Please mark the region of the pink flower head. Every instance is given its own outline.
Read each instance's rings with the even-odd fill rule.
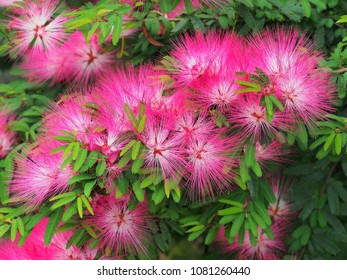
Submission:
[[[275,112],[273,118],[271,122],[268,121],[266,117],[266,107],[260,104],[260,100],[261,96],[253,93],[251,94],[247,94],[244,98],[239,100],[238,104],[232,109],[230,115],[229,120],[232,125],[240,130],[240,134],[242,138],[249,138],[257,141],[261,140],[265,137],[281,137],[278,132],[281,130],[287,131],[293,121],[281,112]]]
[[[242,244],[238,244],[238,236],[237,234],[233,242],[234,243],[229,244],[227,239],[224,235],[224,228],[221,229],[216,238],[216,243],[218,248],[225,254],[236,254],[237,258],[243,260],[251,259],[260,260],[276,260],[281,258],[286,250],[284,239],[285,239],[287,228],[285,223],[280,222],[272,224],[271,228],[274,234],[274,240],[270,239],[264,231],[259,227],[258,230],[258,240],[254,247],[251,243],[249,233],[247,230],[245,233],[244,240]]]
[[[44,52],[30,52],[23,55],[23,60],[20,66],[24,71],[24,77],[30,81],[42,83],[46,82],[50,80],[52,85],[59,82],[63,82],[65,74],[67,70],[66,62],[60,48],[56,47],[51,49]]]
[[[173,65],[177,71],[175,77],[177,81],[178,85],[187,85],[194,88],[206,79],[218,74],[222,70],[224,65],[229,59],[233,59],[233,55],[239,53],[241,48],[243,50],[243,43],[241,39],[235,35],[217,33],[216,32],[206,34],[198,33],[192,36],[186,35],[177,42],[172,51],[171,55],[174,60]]]
[[[89,145],[90,138],[90,134],[97,125],[93,119],[94,109],[87,106],[88,102],[91,102],[91,98],[89,94],[84,95],[77,93],[74,95],[66,96],[62,98],[62,101],[59,101],[59,105],[55,103],[51,105],[51,109],[45,115],[42,127],[43,131],[46,135],[51,136],[63,135],[62,130],[67,131],[76,135],[77,140]]]
[[[160,115],[175,114],[182,108],[185,97],[184,93],[180,92],[169,95],[164,95],[165,83],[161,78],[165,73],[155,70],[148,66],[143,66],[136,69],[130,66],[127,70],[119,69],[113,73],[108,73],[104,78],[100,79],[94,97],[96,101],[101,104],[100,109],[100,121],[108,130],[113,131],[117,130],[123,132],[132,128],[127,115],[124,110],[124,105],[127,104],[136,115],[142,101],[146,106],[146,110],[153,114]]]
[[[0,109],[0,159],[3,158],[11,151],[12,147],[16,141],[16,133],[15,131],[11,131],[9,130],[9,126],[10,122],[15,120],[15,116],[8,111],[7,109],[1,108]]]
[[[267,164],[272,162],[281,163],[286,162],[289,160],[284,157],[288,155],[289,151],[284,149],[283,145],[281,145],[278,141],[274,140],[269,145],[263,144],[258,143],[260,142],[256,142],[256,152],[255,156],[258,163],[265,169]]]
[[[185,163],[182,146],[182,141],[174,137],[173,130],[173,121],[168,118],[161,118],[148,116],[146,123],[146,127],[141,140],[147,148],[144,165],[148,167],[160,170],[164,178],[174,178],[176,179],[180,177]]]
[[[111,52],[103,52],[101,45],[98,44],[98,36],[94,33],[88,44],[84,36],[81,32],[77,31],[69,37],[69,39],[60,47],[61,54],[64,58],[66,67],[66,71],[64,74],[64,80],[69,81],[76,85],[80,85],[84,86],[95,79],[112,70],[116,60],[115,57],[115,53]]]
[[[57,147],[57,142],[45,139],[41,139],[37,146],[34,146],[29,149],[25,150],[23,155],[19,155],[16,162],[13,178],[10,184],[10,191],[15,202],[23,202],[30,208],[35,208],[48,198],[52,197],[67,190],[68,183],[69,179],[75,175],[70,165],[68,165],[62,169],[59,169],[63,161],[62,158],[62,153],[50,154],[51,150]]]
[[[185,167],[186,171],[188,192],[190,198],[204,199],[207,197],[213,197],[214,195],[218,195],[231,189],[232,178],[232,174],[230,170],[233,165],[230,154],[235,143],[232,142],[233,138],[224,139],[217,131],[207,137],[203,137],[195,139],[188,144],[186,150],[188,157],[187,163]]]
[[[318,63],[322,58],[319,52],[315,51],[312,41],[304,34],[299,37],[299,30],[291,28],[277,28],[273,30],[268,29],[261,33],[256,35],[252,38],[250,40],[254,60],[257,67],[262,69],[267,74],[271,77],[284,77],[290,71],[294,71],[295,73],[300,75],[300,73],[314,70]]]
[[[148,210],[145,202],[139,204],[133,211],[128,208],[128,203],[129,197],[122,197],[122,199],[116,199],[114,193],[109,194],[111,195],[99,197],[94,210],[95,214],[90,220],[91,224],[100,229],[100,245],[111,249],[115,252],[116,256],[126,256],[129,254],[139,254],[143,253],[147,254],[148,250],[148,244],[150,241],[150,231],[146,221],[150,218],[147,216]]]
[[[184,143],[188,144],[192,141],[203,138],[207,138],[211,135],[215,133],[215,125],[213,121],[207,119],[203,114],[199,114],[199,116],[195,116],[193,111],[188,111],[182,113],[177,120],[175,126],[175,138],[180,139]]]
[[[62,232],[54,235],[50,245],[46,246],[44,244],[44,236],[46,228],[48,222],[48,218],[43,218],[33,229],[23,245],[20,248],[17,244],[17,239],[13,244],[9,239],[0,244],[0,260],[63,260],[86,259],[84,251],[73,245],[67,250],[66,246],[73,232],[73,231]]]
[[[333,95],[334,88],[330,81],[331,75],[325,71],[321,70],[317,70],[317,71],[303,75],[299,75],[293,71],[288,71],[285,76],[277,79],[276,91],[277,91],[279,97],[284,103],[286,112],[293,118],[297,119],[298,121],[302,120],[310,129],[319,120],[324,119],[326,114],[333,111],[332,105],[334,96]]]
[[[270,184],[276,198],[276,202],[275,203],[271,203],[268,208],[268,212],[269,214],[275,222],[281,220],[283,220],[287,222],[293,217],[295,213],[291,210],[291,204],[286,198],[286,193],[289,184],[283,180],[281,180],[279,176],[273,176],[270,181]]]
[[[64,23],[68,21],[68,18],[61,14],[55,17],[54,15],[60,8],[58,0],[49,0],[45,1],[37,0],[29,0],[19,4],[12,10],[14,15],[10,15],[12,19],[9,23],[9,28],[15,31],[16,35],[13,41],[15,51],[22,55],[29,49],[34,52],[49,50],[63,43],[67,37],[67,33],[63,32],[65,31]]]
[[[228,69],[229,71],[224,70],[214,77],[201,82],[197,87],[197,93],[194,92],[190,95],[193,100],[196,100],[196,103],[201,107],[205,107],[206,111],[212,108],[217,108],[219,111],[224,112],[229,110],[233,106],[238,103],[239,99],[241,98],[241,94],[235,94],[236,91],[240,89],[240,85],[235,82],[235,78],[233,73],[235,70]]]

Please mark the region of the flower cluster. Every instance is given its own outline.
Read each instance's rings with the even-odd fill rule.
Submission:
[[[246,156],[246,167],[252,167],[256,176],[266,173],[268,164],[285,162],[289,153],[285,145],[287,136],[305,125],[313,132],[318,120],[324,119],[325,114],[333,110],[334,90],[330,82],[330,74],[317,66],[322,55],[315,50],[305,34],[300,36],[298,30],[281,28],[266,31],[248,38],[242,38],[235,34],[214,32],[186,35],[176,42],[168,57],[163,58],[161,65],[143,65],[139,67],[115,67],[115,53],[103,51],[95,34],[87,41],[79,30],[71,34],[64,33],[63,23],[67,20],[62,14],[56,15],[59,1],[49,0],[43,5],[34,0],[16,4],[9,27],[16,32],[14,47],[23,58],[22,66],[29,80],[59,82],[68,82],[79,86],[76,91],[70,90],[45,113],[38,141],[21,152],[16,161],[13,177],[10,183],[11,202],[24,204],[27,211],[37,210],[42,204],[49,203],[52,209],[64,206],[68,212],[71,207],[69,203],[76,200],[78,209],[71,213],[98,242],[95,250],[103,256],[116,258],[147,254],[153,237],[155,218],[148,204],[175,195],[174,201],[203,202],[230,194],[239,185],[240,177],[245,183],[249,180],[241,171]],[[237,236],[229,245],[221,232],[219,239],[226,251],[236,252],[239,258],[275,259],[285,251],[284,240],[293,214],[283,194],[282,184],[279,179],[272,179],[271,185],[277,201],[268,206],[274,237],[259,226],[258,239],[254,241],[247,230],[241,245]],[[52,244],[43,250],[55,258],[87,258],[87,249],[71,247],[71,252],[60,245],[68,240],[68,234],[58,234]],[[29,258],[47,258],[43,255],[32,255],[41,245],[43,221],[35,227],[23,249],[13,249],[14,257]],[[14,140],[12,134],[0,150],[8,150]],[[64,199],[59,206],[48,201],[56,196]],[[0,247],[12,248],[6,241]],[[219,1],[198,1],[212,4]]]

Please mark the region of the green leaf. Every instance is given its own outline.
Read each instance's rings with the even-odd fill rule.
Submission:
[[[243,205],[242,208],[238,207],[232,207],[224,209],[218,211],[218,215],[223,216],[235,214],[243,212]]]
[[[153,193],[152,198],[153,202],[154,200],[155,205],[157,205],[163,200],[165,196],[165,192],[164,187],[157,187]]]
[[[124,175],[120,175],[118,178],[118,186],[121,191],[123,194],[128,192],[129,182],[126,176]]]
[[[276,98],[275,95],[271,94],[273,95],[270,95],[269,97],[273,104],[275,104],[276,107],[281,111],[285,110],[284,109],[283,105],[282,104],[279,99]]]
[[[235,82],[243,86],[247,86],[249,89],[253,89],[254,93],[255,92],[261,91],[261,87],[257,84],[249,82],[242,80],[235,80]]]
[[[141,188],[145,188],[151,185],[152,184],[153,184],[154,177],[155,176],[151,175],[147,177],[141,182],[140,186]]]
[[[252,219],[252,216],[248,216],[247,220],[245,221],[248,222],[251,232],[254,236],[258,236],[258,226],[256,222]]]
[[[91,206],[89,201],[85,195],[81,195],[81,197],[80,197],[83,203],[89,212],[93,215],[94,215],[94,212]]]
[[[189,233],[199,231],[202,229],[205,229],[205,225],[201,224],[199,224],[195,226],[186,231],[186,233]]]
[[[11,241],[14,242],[16,237],[18,227],[17,229],[17,221],[15,218],[13,221],[12,219],[11,229],[10,233]]]
[[[78,228],[73,234],[69,240],[66,246],[66,249],[70,248],[74,243],[75,245],[82,239],[85,234],[85,229],[83,228]]]
[[[337,155],[340,155],[342,148],[342,137],[341,133],[337,133],[336,135],[335,142],[335,150]]]
[[[255,145],[248,145],[245,151],[245,162],[247,167],[251,167],[253,165],[254,161],[255,161],[256,149]]]
[[[329,206],[331,213],[336,215],[337,214],[339,213],[339,201],[338,194],[337,194],[332,186],[328,186],[327,191],[328,200]]]
[[[100,22],[96,22],[96,24],[95,22],[89,31],[87,37],[87,39],[89,42],[92,36],[95,32],[99,26],[100,24]]]
[[[240,213],[233,223],[229,234],[229,238],[232,240],[234,238],[241,228],[242,224],[243,226],[244,220],[245,218],[244,213]]]
[[[138,172],[140,169],[144,161],[144,158],[138,158],[133,162],[132,167],[132,169],[131,170],[133,174],[139,173]]]
[[[65,151],[65,149],[69,146],[67,145],[63,146],[60,146],[56,148],[55,148],[49,152],[51,153],[49,154],[53,154],[58,153],[64,151]],[[72,145],[71,143],[70,145]]]
[[[308,225],[307,228],[306,226],[301,236],[300,241],[301,245],[304,246],[307,244],[310,238],[311,234],[311,229]]]
[[[89,181],[85,183],[84,188],[84,194],[88,197],[90,196],[92,189],[95,185],[96,184],[96,180],[92,180],[94,181]]]
[[[268,115],[269,113],[269,116],[273,116],[274,113],[273,108],[273,104],[269,96],[265,96],[264,100],[265,98],[266,111]]]
[[[95,232],[92,228],[91,226],[84,224],[82,224],[82,226],[86,231],[89,235],[95,239],[97,238],[97,234]]]
[[[272,222],[271,223],[271,219],[267,211],[267,210],[264,205],[259,202],[254,200],[254,204],[256,212],[257,212],[265,223],[266,225],[270,226]]]
[[[129,150],[119,161],[118,164],[118,168],[120,169],[126,166],[131,159],[132,155],[132,151],[131,154]]]
[[[237,207],[242,208],[244,207],[244,204],[240,203],[241,202],[225,199],[219,199],[219,202],[226,204],[233,205]]]
[[[261,183],[261,191],[265,199],[270,203],[274,203],[276,202],[276,198],[274,193],[272,189],[267,182],[263,181]]]
[[[80,174],[79,174],[75,176],[70,179],[69,178],[68,185],[71,185],[77,182],[78,182],[94,178],[94,176],[90,174],[84,173]]]
[[[188,236],[188,241],[192,241],[199,237],[205,230],[207,228],[204,228],[200,229],[202,230],[196,231],[192,233]]]
[[[141,187],[140,189],[140,181],[135,181],[132,186],[134,193],[139,202],[145,201],[144,200],[144,191]]]
[[[44,243],[47,247],[50,244],[53,237],[57,228],[59,223],[61,220],[64,210],[64,208],[62,207],[60,208],[59,208],[51,214],[45,232],[44,239]]]
[[[18,230],[22,236],[25,235],[25,227],[23,221],[19,216],[16,220],[17,220],[17,226]]]
[[[81,197],[78,197],[77,200],[77,207],[78,213],[81,219],[82,217],[83,219],[83,205]]]
[[[185,7],[187,11],[188,14],[191,14],[193,11],[193,7],[192,0],[184,0]]]
[[[136,142],[136,140],[131,140],[123,149],[120,154],[121,158],[130,148],[134,147],[133,146]]]
[[[11,225],[5,224],[3,225],[1,225],[0,228],[0,237],[2,237],[11,227]]]
[[[75,216],[76,211],[77,213],[77,207],[76,209],[75,205],[71,204],[73,205],[70,205],[68,209],[65,212],[63,216],[62,221],[65,222],[69,221],[74,214]]]
[[[73,160],[76,160],[79,153],[80,147],[80,146],[79,142],[74,142],[73,145],[74,143],[72,155]]]
[[[135,130],[137,129],[138,125],[138,123],[135,115],[131,109],[130,108],[128,104],[124,104],[124,109],[126,114],[132,125]]]
[[[96,176],[100,177],[101,176],[105,173],[106,169],[106,163],[105,159],[101,159],[97,165],[96,168]]]
[[[70,143],[67,147],[65,146],[63,146],[67,148],[65,149],[62,157],[63,160],[67,158],[74,146],[76,142],[74,142]],[[72,158],[73,160],[73,155]]]
[[[69,164],[73,161],[71,153],[63,162],[60,167],[60,170],[62,170]]]
[[[131,157],[133,161],[134,160],[137,158],[137,157],[139,153],[141,147],[141,143],[140,141],[136,141],[132,149]]]
[[[243,182],[245,183],[250,180],[250,179],[247,167],[246,168],[245,158],[241,156],[240,159],[240,174],[242,181]]]
[[[320,227],[325,228],[327,225],[327,219],[325,214],[322,210],[318,210],[320,211],[317,211],[318,216],[318,220]]]
[[[216,236],[219,230],[219,227],[216,225],[212,227],[209,231],[205,238],[205,245],[210,245],[212,243]]]
[[[139,123],[137,131],[138,133],[142,133],[144,131],[145,127],[146,119],[146,115],[143,115],[140,120]]]
[[[115,19],[115,22],[113,26],[112,40],[112,44],[115,45],[117,45],[118,42],[121,34],[122,33],[123,23],[122,17],[121,15],[117,15]]]
[[[74,172],[77,172],[82,166],[84,164],[88,154],[88,150],[86,149],[80,149],[79,153],[73,167]]]
[[[336,135],[334,131],[333,133],[330,134],[327,139],[325,143],[323,148],[325,152],[326,151],[327,151],[330,147],[333,141],[334,140]]]
[[[72,191],[70,192],[68,192],[57,195],[49,199],[49,201],[52,201],[67,197],[71,197],[72,195],[72,197],[76,196],[76,192]]]
[[[262,229],[266,229],[267,227],[267,225],[265,223],[258,214],[254,211],[253,210],[250,214],[250,215],[253,219]]]
[[[75,200],[76,198],[76,196],[68,196],[70,197],[66,197],[59,200],[53,204],[50,208],[51,210],[55,210],[55,209],[65,205]]]
[[[235,219],[238,215],[236,214],[232,215],[224,216],[220,219],[219,223],[220,225],[224,225],[229,223]]]
[[[309,18],[311,14],[311,6],[309,2],[309,0],[301,0],[302,7],[303,9],[303,13],[305,17]]]
[[[256,175],[258,177],[262,177],[262,171],[260,166],[257,161],[254,161],[252,166],[251,167],[251,168]]]

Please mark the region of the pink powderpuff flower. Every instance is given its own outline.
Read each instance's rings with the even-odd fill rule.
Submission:
[[[11,19],[8,27],[16,33],[15,38],[13,41],[13,50],[18,52],[18,54],[22,55],[29,49],[33,52],[39,52],[51,49],[58,46],[64,42],[68,35],[65,31],[64,23],[68,21],[68,18],[62,13],[55,17],[55,13],[60,9],[59,0],[50,0],[46,1],[36,0],[30,0],[16,4],[16,8],[12,10],[13,14],[10,15]]]
[[[235,94],[236,91],[240,89],[240,85],[236,83],[237,77],[234,77],[234,71],[230,69],[224,70],[213,78],[207,79],[198,84],[196,88],[197,90],[196,92],[192,92],[190,96],[194,102],[195,101],[198,106],[203,108],[207,111],[211,109],[217,109],[221,112],[228,112],[231,107],[238,103],[239,99],[243,97],[239,94]]]
[[[98,44],[98,36],[94,33],[90,39],[90,43],[86,42],[84,35],[80,32],[76,30],[60,48],[61,54],[64,58],[64,62],[66,66],[66,71],[64,74],[64,81],[71,82],[75,85],[85,86],[90,82],[112,70],[116,61],[115,52],[104,52],[101,45]]]
[[[81,249],[73,245],[68,250],[66,247],[68,241],[73,233],[73,231],[68,231],[60,233],[54,235],[51,243],[47,246],[44,245],[44,236],[46,228],[48,222],[48,218],[43,218],[33,229],[23,245],[19,247],[17,244],[18,239],[14,243],[8,240],[0,244],[0,259],[3,260],[78,260],[87,259],[85,252]]]
[[[152,168],[161,173],[164,179],[168,178],[177,179],[181,178],[183,167],[185,164],[184,152],[181,145],[182,141],[174,137],[173,130],[173,120],[168,118],[160,118],[147,115],[145,130],[141,136],[141,140],[147,148],[144,164],[147,167]]]
[[[82,142],[87,145],[90,143],[90,139],[93,129],[97,127],[98,123],[94,119],[94,115],[95,113],[94,108],[88,107],[88,102],[92,102],[90,94],[83,94],[78,92],[68,95],[70,96],[63,96],[60,102],[52,104],[50,110],[45,115],[43,120],[42,129],[45,135],[52,137],[52,136],[63,135],[62,130],[64,130],[74,134],[77,140]]]
[[[192,141],[203,138],[207,138],[215,132],[215,123],[202,114],[195,116],[194,111],[186,110],[185,112],[182,110],[181,116],[178,117],[175,123],[175,136],[173,136],[184,143],[182,144],[188,144]]]
[[[261,96],[254,93],[245,95],[244,99],[240,99],[238,103],[230,112],[229,118],[229,122],[236,128],[240,130],[239,134],[241,138],[246,140],[248,138],[253,141],[257,141],[262,140],[267,137],[274,138],[272,137],[284,138],[277,132],[281,131],[288,131],[292,126],[292,121],[287,115],[280,112],[275,112],[273,118],[271,122],[268,121],[266,117],[266,108],[260,104],[260,100]]]
[[[7,154],[11,151],[12,147],[16,141],[16,137],[17,133],[14,131],[10,131],[9,128],[9,123],[15,120],[15,115],[9,112],[8,109],[4,108],[0,108],[0,159],[6,157]]]
[[[333,111],[334,95],[333,93],[335,89],[330,80],[332,75],[321,69],[309,74],[308,72],[307,75],[299,75],[293,71],[288,71],[284,77],[278,78],[275,86],[278,97],[283,103],[285,107],[285,111],[291,118],[295,118],[298,121],[302,121],[312,130],[318,120],[324,119],[326,114]]]
[[[224,228],[221,228],[216,238],[216,245],[223,254],[228,255],[232,255],[236,254],[237,258],[243,260],[251,259],[260,260],[277,260],[281,258],[286,251],[285,240],[287,229],[286,223],[281,222],[276,223],[272,224],[271,228],[274,234],[274,240],[270,239],[264,231],[259,227],[258,230],[258,240],[254,247],[251,243],[249,233],[247,230],[245,233],[244,240],[242,244],[238,244],[238,236],[237,234],[233,242],[230,244],[224,234]]]
[[[38,52],[34,52],[24,53],[22,61],[19,66],[24,70],[24,77],[30,81],[33,82],[43,83],[51,80],[51,85],[63,82],[65,78],[65,74],[67,70],[66,62],[60,48],[56,47],[49,50]]]
[[[126,69],[117,69],[117,71],[108,73],[103,78],[99,79],[94,96],[95,102],[100,103],[100,122],[110,131],[118,130],[122,132],[133,129],[124,109],[126,103],[134,113],[137,114],[140,104],[143,103],[146,105],[146,111],[150,111],[153,114],[160,115],[177,114],[184,105],[185,97],[185,92],[179,92],[169,95],[165,95],[165,82],[162,78],[165,73],[158,70],[154,70],[149,66],[143,66],[138,69],[130,67]]]
[[[251,38],[249,40],[253,55],[255,65],[263,70],[268,75],[275,78],[280,77],[285,77],[288,72],[292,71],[299,75],[303,72],[306,73],[312,71],[316,68],[317,64],[322,58],[319,51],[315,51],[313,41],[305,34],[299,35],[299,30],[294,28],[281,28],[280,27],[273,29],[268,29],[261,33],[257,34]]]
[[[266,168],[267,164],[273,162],[280,163],[284,163],[290,161],[285,157],[289,155],[289,151],[284,148],[282,144],[275,140],[274,140],[269,144],[261,144],[260,142],[256,142],[256,149],[255,158],[258,163],[264,168]]]
[[[95,216],[89,219],[90,224],[100,230],[100,247],[108,248],[115,253],[115,258],[122,257],[127,257],[128,255],[141,254],[148,254],[148,244],[150,243],[151,237],[150,229],[147,223],[149,219],[146,202],[139,203],[135,209],[131,210],[128,208],[129,196],[125,196],[116,200],[114,192],[109,195],[98,197],[94,208]]]
[[[239,57],[242,49],[244,49],[243,42],[240,38],[233,34],[233,35],[214,32],[212,32],[205,35],[201,33],[197,33],[191,36],[187,34],[176,43],[170,54],[173,59],[172,66],[176,69],[175,76],[178,85],[188,86],[194,88],[202,82],[218,74],[229,59],[234,59],[234,57]]]
[[[270,204],[268,208],[268,212],[271,218],[276,222],[282,220],[280,221],[285,221],[288,223],[294,217],[295,213],[295,212],[291,210],[291,204],[286,198],[286,193],[289,186],[289,183],[284,180],[279,177],[281,176],[272,176],[270,180],[270,185],[273,191],[276,198],[276,202]]]
[[[27,149],[17,158],[13,178],[10,183],[10,191],[14,202],[20,202],[25,204],[28,208],[30,210],[34,209],[47,199],[63,192],[67,191],[68,182],[75,174],[69,164],[61,170],[60,167],[63,161],[61,152],[53,154],[49,153],[58,146],[58,142],[45,139],[40,139],[37,145],[33,145],[31,148]]]
[[[186,150],[188,159],[185,168],[187,179],[188,196],[192,199],[203,199],[224,193],[232,188],[232,171],[230,171],[233,165],[230,154],[232,151],[236,143],[233,143],[234,139],[230,137],[223,139],[219,132],[215,131],[214,133],[205,138],[203,137],[195,139],[188,144]]]

